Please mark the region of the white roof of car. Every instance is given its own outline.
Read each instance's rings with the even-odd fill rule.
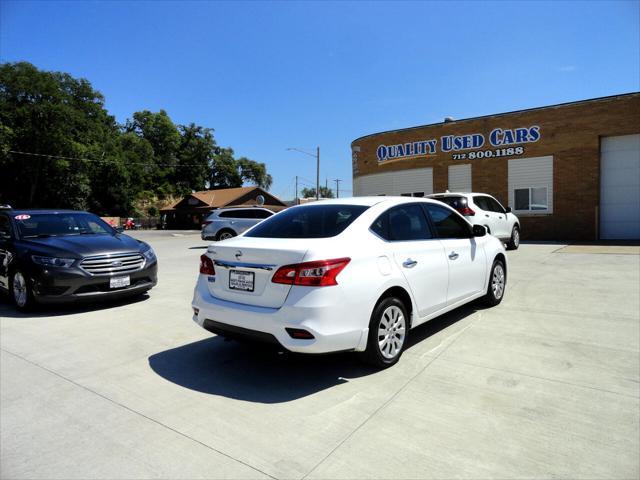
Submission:
[[[443,192],[439,193],[436,193],[428,195],[427,197],[444,196],[462,196],[477,195],[492,196],[488,194],[480,192]]]
[[[346,205],[355,205],[372,206],[381,203],[406,203],[425,200],[430,201],[430,199],[423,197],[388,196],[365,196],[361,197],[345,197],[330,199],[326,199],[315,202],[305,203],[304,206],[335,204]]]

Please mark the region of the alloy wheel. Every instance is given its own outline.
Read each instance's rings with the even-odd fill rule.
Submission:
[[[396,306],[389,306],[382,314],[378,330],[378,340],[379,350],[383,357],[387,359],[392,359],[399,355],[403,347],[406,331],[406,321],[402,310]]]
[[[504,292],[505,282],[505,276],[504,269],[502,265],[498,263],[494,266],[492,278],[491,286],[495,299],[497,300],[501,299]]]
[[[23,307],[26,305],[28,298],[27,284],[25,279],[21,272],[15,272],[13,279],[13,293],[14,299],[16,303],[19,307]]]

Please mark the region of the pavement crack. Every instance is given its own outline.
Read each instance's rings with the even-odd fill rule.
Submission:
[[[103,394],[85,386],[57,372],[30,360],[20,355],[0,347],[0,349],[4,352],[24,361],[53,375],[71,384],[97,396],[119,407],[156,424],[180,436],[198,444],[229,459],[241,464],[259,473],[275,480],[277,480],[277,478],[246,462],[232,456],[178,430],[144,414],[110,398]]]

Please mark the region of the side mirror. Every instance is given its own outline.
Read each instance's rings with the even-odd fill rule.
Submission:
[[[487,232],[485,226],[481,225],[473,225],[472,229],[474,238],[475,237],[480,237],[485,236]]]
[[[512,211],[511,207],[506,207],[505,209],[505,213],[511,213]]]

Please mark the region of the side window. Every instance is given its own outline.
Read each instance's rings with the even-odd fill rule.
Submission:
[[[226,218],[233,218],[240,219],[255,218],[252,211],[250,210],[245,210],[237,209],[239,210],[234,210],[221,213],[219,217]]]
[[[272,214],[270,212],[263,210],[255,210],[254,213],[255,214],[255,218],[262,219],[264,219],[270,217]]]
[[[480,196],[474,196],[473,199],[474,203],[481,209],[487,211],[492,211],[492,209],[488,201],[488,197]]]
[[[493,212],[500,213],[504,213],[505,211],[503,207],[494,199],[490,197],[486,197],[486,199],[488,203],[490,208]]]
[[[0,216],[0,238],[10,238],[11,236],[11,229],[8,217],[4,216]]]
[[[389,216],[388,211],[378,217],[375,222],[371,225],[370,229],[379,236],[384,239],[390,240],[389,236],[388,223]]]
[[[427,204],[426,207],[436,228],[437,233],[440,238],[470,238],[471,236],[470,229],[468,223],[456,213],[446,208],[431,204]]]
[[[381,227],[384,227],[384,222],[387,222],[386,227],[387,235],[382,237],[392,241],[402,241],[423,240],[433,238],[427,219],[420,205],[413,204],[411,205],[405,205],[393,208],[386,212],[386,219],[382,220]]]

